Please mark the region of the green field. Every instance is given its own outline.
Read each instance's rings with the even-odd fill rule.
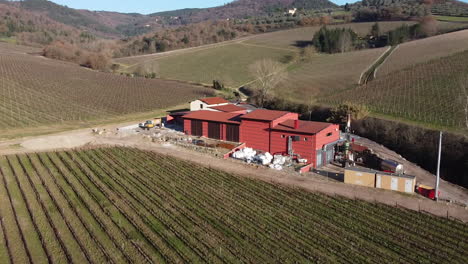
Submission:
[[[152,153],[126,148],[105,148],[101,149],[34,154],[0,157],[0,218],[0,263],[141,263],[145,262],[162,263],[336,263],[340,262],[359,263],[391,262],[464,263],[468,262],[468,225],[411,211],[365,202],[325,196],[248,179]]]
[[[166,55],[163,53],[150,56],[141,56],[115,59],[115,61],[126,66],[123,71],[131,73],[137,69],[139,64],[147,65],[158,64],[160,78],[173,79],[187,81],[198,83],[211,84],[214,79],[221,80],[228,86],[236,88],[250,82],[254,79],[249,73],[249,66],[259,60],[266,58],[272,59],[278,61],[285,61],[287,55],[298,54],[300,50],[297,46],[298,43],[310,42],[314,34],[321,28],[316,26],[314,27],[307,27],[262,34],[253,36],[245,40],[234,41],[209,48],[202,47],[186,50],[171,52]],[[373,23],[355,23],[329,27],[348,27],[353,28],[359,35],[364,36],[369,33]],[[400,26],[404,23],[412,23],[410,22],[381,22],[381,31],[385,32]],[[342,72],[336,72],[335,79],[342,78]],[[356,79],[359,79],[360,72],[358,73]],[[331,61],[336,60],[331,56]],[[291,65],[285,64],[285,68]]]
[[[468,58],[468,50],[454,55],[411,66],[402,70],[391,73],[377,79],[364,86],[359,87],[323,98],[322,101],[329,104],[337,104],[341,102],[350,101],[368,105],[373,112],[411,121],[449,128],[468,128],[466,121],[468,117],[464,110],[468,103],[461,86],[460,82],[468,83],[468,69],[466,65]]]
[[[17,42],[16,38],[14,37],[0,37],[0,42],[5,42],[11,44],[16,44]]]
[[[468,22],[468,17],[464,17],[448,16],[442,16],[437,15],[435,18],[440,21],[457,22]]]
[[[211,84],[213,80],[221,80],[227,85],[233,87],[238,87],[252,80],[252,76],[250,75],[248,66],[261,59],[270,58],[278,61],[295,52],[294,50],[286,50],[269,47],[263,47],[248,45],[241,43],[236,43],[225,46],[207,49],[199,51],[161,58],[154,61],[147,62],[146,64],[156,63],[159,65],[161,78],[188,81],[198,83]],[[135,70],[138,66],[134,66],[126,70],[131,72]]]

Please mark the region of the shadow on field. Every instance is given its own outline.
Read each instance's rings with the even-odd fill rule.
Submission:
[[[298,40],[300,41],[295,41],[295,44],[293,46],[300,48],[304,48],[313,44],[313,42],[312,41]]]

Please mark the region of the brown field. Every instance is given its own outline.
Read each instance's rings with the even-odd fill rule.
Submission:
[[[1,45],[0,50],[0,130],[54,124],[69,121],[77,121],[98,120],[117,116],[151,111],[185,103],[204,94],[210,94],[210,90],[198,86],[163,80],[152,80],[141,78],[130,78],[109,73],[95,72],[69,63],[52,60],[37,56],[12,52],[9,45]],[[15,46],[14,51],[19,49]]]
[[[0,52],[1,54],[8,53],[8,54],[15,53],[37,53],[41,51],[41,49],[39,48],[32,47],[19,45],[15,45],[0,41]]]
[[[359,82],[360,75],[382,55],[387,48],[381,48],[379,49],[374,49],[344,53],[345,54],[323,55],[316,55],[308,62],[301,62],[290,71],[287,80],[274,92],[284,98],[288,98],[301,103],[310,103],[316,100],[320,96],[352,87]]]
[[[382,77],[392,72],[398,71],[413,65],[426,62],[435,59],[448,56],[468,49],[468,30],[455,32],[424,39],[408,42],[400,45],[380,68],[377,73],[377,77]]]

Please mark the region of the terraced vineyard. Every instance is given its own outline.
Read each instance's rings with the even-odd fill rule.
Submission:
[[[330,104],[336,104],[347,101],[368,105],[373,112],[424,123],[455,128],[466,128],[466,114],[464,110],[468,102],[460,84],[461,81],[467,83],[468,69],[465,64],[468,60],[468,50],[451,56],[416,65],[381,77],[364,86],[352,89],[323,98],[323,102]]]
[[[463,263],[468,262],[468,226],[458,222],[385,206],[315,194],[239,177],[165,156],[128,148],[105,148],[97,149],[0,157],[0,263],[41,263],[49,261],[55,263],[122,263],[126,262],[181,263],[264,263],[349,262],[353,263],[388,262]]]
[[[436,59],[452,55],[456,53],[464,51],[468,49],[468,30],[464,30],[423,39],[409,42],[402,44],[389,56],[387,60],[380,68],[377,73],[377,78],[382,77],[393,72],[401,70],[419,63],[424,63]]]
[[[72,64],[26,54],[14,46],[3,44],[0,47],[0,130],[25,127],[33,127],[54,124],[58,124],[69,121],[77,121],[100,120],[127,114],[146,112],[181,104],[210,93],[208,89],[197,86],[175,82],[160,80],[150,80],[142,78],[131,78],[108,73],[95,72]]]

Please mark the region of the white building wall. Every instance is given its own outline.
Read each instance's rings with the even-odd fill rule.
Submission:
[[[217,111],[208,107],[211,107],[220,106],[224,105],[228,105],[228,103],[216,104],[209,105],[205,103],[200,100],[195,100],[190,103],[190,111],[208,110],[209,111]]]

